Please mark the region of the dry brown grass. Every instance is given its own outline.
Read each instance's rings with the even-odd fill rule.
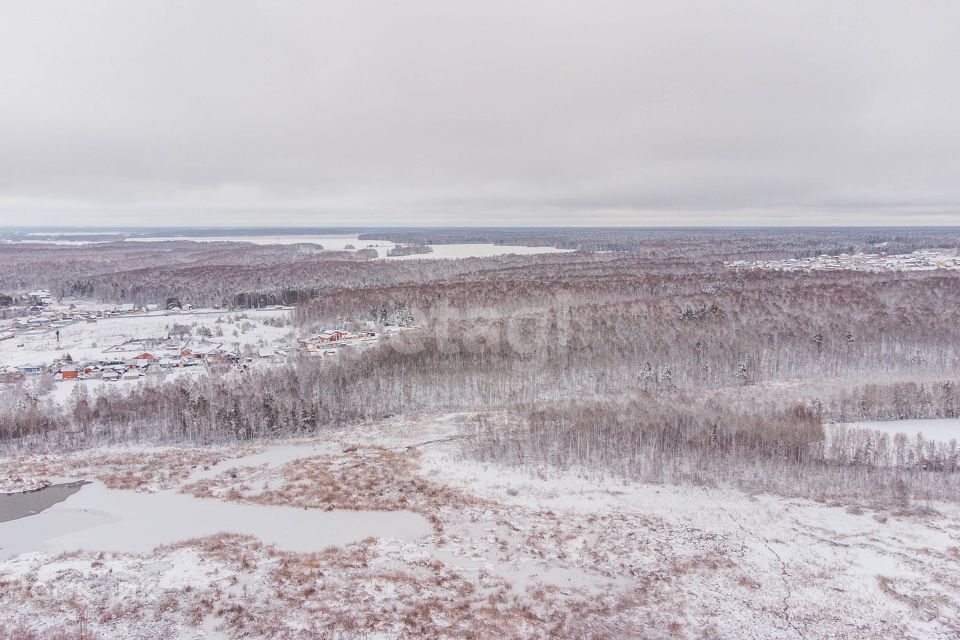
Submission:
[[[99,636],[93,633],[85,631],[81,636],[79,632],[79,623],[73,628],[66,627],[61,629],[50,629],[39,631],[32,630],[24,624],[11,625],[0,623],[0,640],[98,640]]]
[[[746,575],[744,575],[739,578],[737,582],[739,585],[752,590],[760,590],[760,583]]]
[[[341,454],[316,456],[295,461],[278,468],[247,468],[231,470],[212,479],[202,480],[184,487],[183,491],[201,497],[270,505],[285,505],[311,509],[334,510],[371,510],[378,511],[411,510],[429,516],[436,527],[440,523],[434,516],[440,506],[476,503],[480,501],[463,492],[426,479],[418,475],[417,453],[411,451],[399,452],[377,447],[351,448]]]
[[[325,638],[360,638],[376,635],[397,638],[621,638],[666,637],[667,618],[636,616],[636,607],[654,604],[676,616],[664,602],[670,578],[650,575],[647,584],[650,595],[640,599],[624,593],[593,593],[547,586],[518,593],[507,579],[484,570],[467,570],[419,553],[414,545],[370,539],[342,547],[331,547],[315,553],[282,552],[249,536],[220,535],[190,540],[158,548],[150,557],[72,553],[56,558],[68,567],[56,574],[56,582],[69,584],[74,595],[68,601],[28,574],[18,579],[3,579],[0,609],[31,613],[41,629],[75,619],[77,609],[84,608],[91,627],[111,638],[124,629],[137,631],[131,638],[167,638],[211,621],[230,637],[267,637],[283,640]],[[140,586],[120,597],[109,597],[109,580],[127,580],[147,563],[181,563],[193,560],[208,578],[199,585],[160,589]]]
[[[101,480],[108,488],[138,490],[171,488],[185,481],[194,470],[208,468],[224,459],[252,453],[250,448],[227,450],[173,449],[148,452],[114,452],[97,454],[86,452],[66,454],[32,455],[14,456],[0,460],[0,477],[7,478],[2,489],[11,490],[26,490],[49,484],[49,478],[62,477]]]
[[[222,540],[199,539],[179,545],[200,548],[205,556],[221,558],[235,567],[270,565],[263,576],[268,585],[261,593],[240,598],[226,593],[213,610],[234,636],[289,638],[365,637],[374,633],[401,638],[594,638],[617,637],[643,637],[641,628],[626,621],[617,609],[615,598],[597,598],[545,589],[533,595],[514,595],[505,580],[485,573],[470,574],[434,559],[400,562],[384,555],[376,540],[369,539],[359,543],[308,554],[280,552],[245,538],[230,536]]]

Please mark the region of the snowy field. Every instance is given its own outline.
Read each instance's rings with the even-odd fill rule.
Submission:
[[[849,423],[842,423],[843,426],[854,428],[863,428],[888,434],[892,437],[898,433],[902,433],[910,438],[921,434],[925,439],[941,442],[948,442],[955,439],[960,441],[960,419],[916,419],[912,420],[876,421],[868,421]]]
[[[705,638],[956,638],[960,632],[960,511],[955,505],[933,504],[920,511],[877,510],[724,490],[629,483],[592,474],[483,465],[463,456],[460,445],[472,415],[456,414],[392,420],[253,451],[198,449],[131,450],[102,453],[92,461],[78,454],[0,460],[27,472],[26,482],[42,483],[45,475],[82,476],[96,481],[42,514],[0,524],[0,545],[8,549],[0,565],[0,625],[25,631],[74,630],[79,618],[97,638],[395,638],[530,637]],[[238,520],[251,535],[237,535]]]

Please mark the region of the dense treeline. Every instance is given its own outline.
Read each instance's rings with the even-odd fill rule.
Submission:
[[[384,348],[353,359],[305,360],[289,366],[260,369],[224,378],[179,379],[175,382],[149,384],[134,394],[75,395],[69,414],[49,414],[27,399],[12,411],[0,412],[3,438],[34,445],[68,447],[131,441],[210,443],[306,434],[319,429],[346,427],[362,421],[438,408],[516,407],[520,418],[508,420],[508,429],[478,430],[469,441],[468,452],[483,459],[515,464],[545,463],[566,467],[573,465],[658,482],[689,481],[704,484],[731,484],[748,489],[820,497],[850,495],[903,502],[913,497],[956,497],[958,458],[956,447],[859,436],[855,430],[826,441],[822,422],[842,418],[856,420],[904,410],[904,401],[929,389],[939,390],[933,402],[924,403],[930,413],[899,414],[914,417],[949,414],[951,381],[913,387],[907,383],[868,386],[869,409],[861,413],[834,414],[829,407],[844,406],[865,392],[856,388],[832,397],[829,390],[801,405],[769,386],[755,385],[706,393],[668,389],[601,394],[602,375],[587,383],[559,372],[542,370],[542,359],[527,369],[516,359],[490,353],[451,352],[432,343],[413,354]],[[515,375],[496,375],[505,368]]]
[[[632,399],[578,400],[537,404],[520,411],[518,417],[505,425],[483,419],[475,420],[466,449],[479,460],[531,467],[545,465],[619,475],[657,483],[690,482],[705,486],[732,485],[750,491],[824,499],[858,499],[906,507],[911,499],[955,500],[960,486],[960,452],[956,440],[946,443],[870,431],[830,425],[825,433],[818,416],[806,407],[796,405],[778,410],[757,402],[734,404],[705,401],[698,396],[652,397],[645,395]]]
[[[295,303],[330,294],[345,296],[382,287],[439,284],[462,286],[474,281],[495,281],[502,276],[513,282],[524,281],[536,289],[538,276],[556,282],[559,273],[581,281],[591,276],[614,281],[629,276],[656,277],[704,274],[704,267],[733,259],[773,259],[866,251],[904,253],[923,248],[956,249],[960,244],[960,229],[798,229],[788,230],[682,229],[428,230],[386,232],[368,235],[424,246],[434,243],[474,241],[549,246],[616,253],[507,256],[449,261],[377,261],[374,250],[362,249],[356,252],[324,251],[317,244],[259,245],[236,242],[117,242],[75,246],[35,244],[4,244],[0,256],[0,293],[9,294],[45,287],[58,297],[90,298],[110,302],[156,303],[173,296],[197,306],[248,306]],[[682,284],[668,280],[652,286],[665,293]],[[525,269],[533,271],[528,279],[522,275]]]
[[[291,365],[305,381],[343,376],[345,387],[335,392],[358,406],[319,411],[316,424],[345,423],[351,414],[370,415],[357,407],[382,407],[389,412],[435,406],[491,406],[584,394],[610,395],[683,390],[694,392],[735,387],[766,389],[772,383],[818,380],[823,388],[798,400],[823,403],[837,419],[914,416],[931,400],[908,400],[906,392],[874,392],[872,401],[842,397],[841,391],[872,382],[911,382],[918,379],[951,378],[958,369],[960,337],[958,310],[943,305],[959,281],[954,275],[874,276],[873,286],[864,286],[860,274],[852,274],[849,284],[839,284],[840,274],[829,274],[835,283],[811,282],[798,274],[782,274],[746,285],[742,291],[718,289],[712,294],[649,296],[627,301],[575,305],[576,294],[550,298],[546,284],[505,297],[501,309],[513,308],[526,298],[543,306],[501,316],[495,307],[475,312],[437,304],[428,308],[420,329],[393,337],[380,349],[355,362],[347,358],[328,365],[307,361]],[[924,392],[938,399],[944,392],[935,388]],[[229,384],[247,388],[255,383],[245,380]],[[408,390],[394,400],[390,395],[396,389]],[[481,294],[474,282],[467,288]],[[304,401],[313,402],[313,392]]]
[[[478,429],[477,453],[485,458],[503,460],[513,457],[520,463],[536,461],[565,466],[601,467],[622,473],[661,480],[676,471],[675,466],[687,451],[709,456],[727,456],[737,459],[780,460],[802,464],[817,456],[811,445],[825,438],[819,417],[808,408],[796,405],[785,411],[757,412],[757,407],[735,407],[712,403],[701,403],[698,398],[683,394],[654,395],[640,392],[630,399],[588,399],[536,404],[523,411],[524,427],[519,434],[489,429]]]
[[[123,242],[76,246],[42,245],[4,245],[0,255],[0,292],[15,293],[41,288],[49,289],[57,298],[81,298],[118,303],[160,303],[168,298],[176,298],[196,306],[246,307],[297,303],[337,289],[363,287],[375,284],[421,281],[443,278],[466,270],[495,267],[499,263],[491,260],[435,263],[429,266],[416,261],[404,262],[374,260],[376,251],[362,249],[356,252],[325,251],[316,245],[258,245],[229,242],[176,242]]]
[[[924,382],[901,382],[886,384],[870,384],[854,388],[843,394],[837,394],[830,402],[826,409],[833,418],[839,422],[945,418],[960,418],[960,400],[958,383],[952,380],[932,380]]]
[[[879,274],[805,274],[760,272],[624,277],[613,282],[602,279],[550,281],[527,269],[532,281],[473,281],[469,285],[411,286],[373,289],[369,296],[359,293],[352,299],[334,293],[301,306],[296,316],[305,325],[329,323],[345,314],[379,319],[408,307],[433,341],[447,335],[485,335],[486,350],[500,352],[519,349],[546,362],[547,370],[559,370],[584,382],[599,374],[605,381],[599,393],[643,389],[716,387],[809,379],[858,379],[865,382],[890,376],[911,380],[919,376],[952,375],[960,364],[960,309],[942,302],[960,295],[960,277],[953,273]],[[514,345],[525,332],[532,336]]]
[[[795,389],[779,382],[743,380],[735,361],[721,351],[700,351],[672,343],[672,365],[656,366],[596,340],[576,340],[564,347],[543,338],[550,334],[521,319],[515,332],[504,322],[494,330],[474,323],[445,324],[442,330],[415,329],[391,337],[382,347],[332,359],[303,358],[284,366],[148,386],[133,394],[112,393],[74,399],[72,414],[63,417],[40,409],[23,387],[18,403],[7,402],[8,411],[0,415],[0,435],[7,439],[59,429],[95,439],[145,438],[201,441],[261,437],[348,425],[359,421],[438,408],[497,408],[541,401],[598,397],[661,399],[688,407],[684,394],[718,403],[743,403],[746,397],[757,405],[750,411],[759,416],[786,412],[800,402],[822,419],[846,421],[896,417],[952,417],[956,412],[953,393],[956,383],[946,378],[925,383],[877,381],[863,387],[856,382],[872,376],[875,381],[891,375],[910,375],[913,369],[874,368],[868,359],[843,350],[843,358],[865,373],[848,382],[844,376]],[[805,375],[816,379],[823,359],[807,358]],[[629,347],[656,344],[641,331]],[[797,341],[796,353],[811,349],[805,338]],[[783,369],[756,368],[755,375],[766,375]],[[731,330],[730,339],[750,337]],[[796,367],[785,370],[790,376],[798,372]]]

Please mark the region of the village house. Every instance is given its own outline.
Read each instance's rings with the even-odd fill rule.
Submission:
[[[62,367],[55,375],[55,380],[76,380],[79,376],[77,368],[72,366]]]
[[[341,330],[326,330],[315,336],[298,340],[300,348],[310,355],[315,355],[336,347],[371,343],[377,341],[377,334],[372,331],[361,332],[356,334]]]
[[[27,364],[16,367],[18,371],[26,375],[38,375],[46,371],[46,368],[40,365]]]
[[[5,368],[0,368],[0,383],[6,383],[10,384],[19,382],[25,379],[24,373],[15,369]]]

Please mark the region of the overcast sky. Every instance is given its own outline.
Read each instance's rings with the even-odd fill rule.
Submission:
[[[483,1],[196,2],[9,0],[0,12],[0,224],[99,225],[547,225],[960,224],[960,1],[837,0]]]

